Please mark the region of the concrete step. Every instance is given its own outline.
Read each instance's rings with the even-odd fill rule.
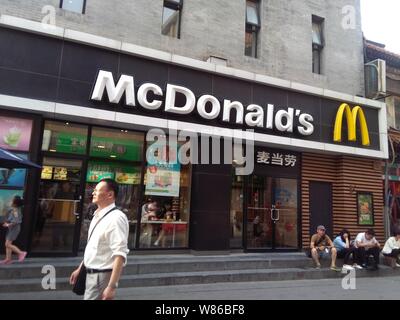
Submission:
[[[191,271],[196,272],[204,271],[237,270],[280,269],[285,268],[303,268],[312,266],[312,261],[302,254],[295,253],[278,255],[270,254],[261,254],[218,256],[195,256],[189,255],[183,256],[177,255],[171,256],[167,255],[157,256],[129,256],[127,265],[124,269],[124,273],[128,275],[158,273],[156,274],[186,272]],[[0,266],[0,280],[14,279],[18,279],[22,278],[27,279],[38,278],[42,276],[42,268],[46,265],[51,265],[55,267],[57,277],[69,277],[71,273],[77,266],[80,262],[82,258],[55,258],[53,259],[28,259],[23,263],[16,263],[12,265]]]
[[[315,279],[342,278],[344,274],[332,271],[327,268],[317,270],[313,268],[281,268],[279,269],[221,270],[217,271],[174,272],[168,273],[124,274],[120,280],[120,287],[141,287],[160,286],[177,285],[200,284],[229,282],[272,281]],[[33,292],[42,291],[42,278],[33,278],[29,279],[22,278],[16,279],[2,280],[0,283],[0,293],[13,292]],[[381,265],[378,271],[356,270],[356,277],[375,277],[400,276],[400,268],[394,269]],[[71,290],[67,277],[57,277],[56,286],[56,290]]]

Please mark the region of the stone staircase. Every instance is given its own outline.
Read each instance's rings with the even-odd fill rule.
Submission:
[[[137,254],[129,256],[128,263],[124,270],[123,275],[119,283],[120,287],[140,287],[197,284],[228,282],[270,281],[339,278],[345,276],[339,272],[329,270],[329,262],[325,261],[322,269],[316,271],[311,260],[301,253],[233,253],[228,255],[215,255],[199,256],[187,254],[143,255]],[[70,290],[69,279],[70,274],[83,258],[27,258],[24,263],[15,263],[11,265],[0,266],[0,293],[15,292],[29,292],[42,291],[42,279],[46,275],[42,273],[43,266],[48,265],[54,266],[56,271],[56,290]],[[400,268],[394,269],[381,265],[379,271],[357,270],[356,277],[376,277],[400,275]]]

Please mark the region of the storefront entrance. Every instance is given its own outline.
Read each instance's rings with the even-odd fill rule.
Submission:
[[[231,229],[230,244],[230,249],[242,249],[246,251],[297,251],[301,246],[301,231],[299,203],[300,197],[299,186],[301,154],[296,152],[260,147],[255,147],[255,162],[253,174],[246,176],[236,175],[234,171],[232,177],[230,216]]]
[[[259,249],[267,250],[298,249],[298,204],[297,179],[279,178],[253,174],[248,178],[247,189],[245,200],[246,231],[246,249],[250,250]]]
[[[39,198],[37,204],[37,215],[32,244],[32,252],[49,252],[68,255],[76,254],[78,246],[78,237],[80,224],[82,213],[82,197],[81,197],[83,181],[82,173],[83,161],[79,159],[68,159],[53,157],[43,157],[43,168],[40,181]]]

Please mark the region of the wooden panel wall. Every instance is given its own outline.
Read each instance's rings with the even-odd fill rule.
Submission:
[[[383,192],[382,172],[379,161],[369,159],[343,156],[339,157],[307,153],[303,153],[302,160],[301,186],[302,190],[302,241],[303,247],[308,247],[310,238],[309,226],[310,228],[309,181],[319,181],[332,183],[332,190],[333,220],[334,234],[337,234],[342,228],[346,228],[350,231],[353,240],[357,233],[364,231],[367,227],[358,225],[357,220],[357,191],[371,192],[373,194],[375,226],[372,226],[377,234],[377,238],[383,245],[384,237],[383,210],[384,203]]]

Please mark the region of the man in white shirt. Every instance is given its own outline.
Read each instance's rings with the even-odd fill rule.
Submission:
[[[400,267],[400,226],[396,226],[394,229],[394,236],[389,238],[386,242],[382,251],[382,252],[385,257],[392,258],[393,261],[390,261],[395,265],[391,265],[393,266]]]
[[[123,267],[127,263],[129,224],[126,215],[115,207],[115,202],[118,192],[118,185],[113,179],[102,179],[96,186],[93,192],[93,202],[99,207],[95,212],[89,228],[88,239],[84,254],[84,260],[76,270],[71,274],[70,283],[75,284],[78,274],[83,263],[87,269],[86,288],[84,298],[86,300],[93,300],[97,299],[110,300],[114,298]]]
[[[360,264],[361,262],[362,267],[367,268],[367,259],[371,254],[374,258],[375,265],[371,266],[372,271],[378,269],[380,249],[380,245],[374,236],[376,235],[373,229],[368,229],[366,232],[358,234],[355,240],[355,246],[357,249],[357,254]]]

